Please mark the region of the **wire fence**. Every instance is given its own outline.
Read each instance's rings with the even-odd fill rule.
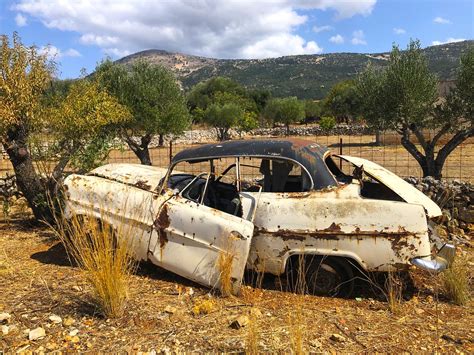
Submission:
[[[387,132],[381,134],[381,144],[376,146],[374,135],[343,135],[309,136],[297,137],[326,146],[334,153],[354,156],[364,158],[379,164],[400,176],[405,177],[409,176],[422,177],[422,170],[417,162],[400,143],[400,137],[395,133]],[[470,138],[458,147],[450,154],[443,167],[443,179],[450,180],[457,179],[474,183],[474,138]],[[206,143],[183,144],[168,143],[164,146],[151,148],[150,152],[152,165],[167,168],[172,157],[181,150],[192,148]],[[104,163],[139,163],[138,159],[130,149],[112,149]],[[4,153],[0,162],[0,176],[10,174],[14,171],[7,157]],[[437,149],[438,151],[446,141],[441,141]],[[246,138],[253,139],[257,137]]]

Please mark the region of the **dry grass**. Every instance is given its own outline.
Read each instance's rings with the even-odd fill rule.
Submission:
[[[397,314],[399,313],[402,300],[402,291],[403,287],[401,278],[393,271],[388,271],[385,283],[385,297],[386,297],[389,309],[392,314]]]
[[[58,217],[53,229],[56,235],[62,242],[69,255],[78,265],[83,272],[85,278],[92,288],[94,302],[105,316],[112,318],[122,316],[129,294],[130,277],[134,273],[137,264],[132,254],[132,249],[129,240],[130,227],[123,224],[116,229],[95,218],[74,216],[67,221],[62,217]]]
[[[245,354],[255,355],[260,353],[259,348],[260,336],[260,332],[256,318],[257,317],[251,314],[250,313],[249,322],[247,326],[247,330],[245,342]]]
[[[457,257],[449,269],[446,270],[440,275],[445,295],[456,304],[462,306],[467,305],[471,297],[471,292],[470,287],[472,280],[471,268],[467,258]]]
[[[234,260],[236,255],[236,251],[233,242],[237,240],[237,237],[231,234],[220,251],[216,262],[216,266],[219,271],[219,279],[220,289],[221,295],[225,297],[229,296],[235,292],[233,285],[232,278],[232,273]]]
[[[305,337],[305,327],[303,313],[303,309],[302,304],[296,305],[295,311],[288,314],[289,337],[290,341],[290,348],[292,353],[298,355],[305,353],[304,347]]]

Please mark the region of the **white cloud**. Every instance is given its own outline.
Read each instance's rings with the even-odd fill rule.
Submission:
[[[393,28],[393,32],[398,35],[401,35],[406,33],[406,30],[402,28]]]
[[[17,26],[22,27],[27,25],[27,18],[21,14],[19,12],[15,17],[15,22]]]
[[[117,56],[146,49],[154,48],[220,58],[261,58],[277,55],[318,52],[322,50],[315,41],[307,41],[296,33],[299,26],[308,22],[308,17],[299,10],[315,9],[334,11],[337,18],[347,18],[357,15],[369,16],[377,0],[344,1],[336,0],[281,0],[262,3],[237,0],[210,0],[196,1],[182,0],[168,1],[122,0],[71,1],[57,0],[19,0],[13,8],[38,19],[47,27],[79,33],[79,40],[82,44],[99,46],[105,52]]]
[[[433,22],[439,24],[451,24],[451,21],[442,17],[438,17],[440,16],[433,18]]]
[[[82,56],[80,52],[75,49],[71,48],[67,50],[62,54],[62,55],[66,57],[80,57]]]
[[[445,41],[434,41],[433,40],[432,45],[440,45],[450,43],[465,41],[467,39],[461,38],[454,38],[450,37]]]
[[[82,56],[80,52],[79,52],[75,49],[71,48],[63,52],[58,48],[57,47],[52,45],[47,45],[49,46],[44,46],[39,48],[38,52],[43,55],[46,55],[51,59],[57,60],[64,57],[78,57]]]
[[[339,34],[336,35],[331,37],[330,37],[329,41],[336,44],[340,44],[344,43],[344,37]]]
[[[312,32],[319,33],[325,31],[329,31],[333,29],[333,27],[328,25],[324,25],[319,27],[317,26],[313,26],[312,30],[314,31]]]
[[[356,30],[358,31],[354,31],[352,35],[353,37],[351,41],[352,44],[355,45],[367,45],[367,43],[365,39],[365,35],[363,31],[361,30]]]

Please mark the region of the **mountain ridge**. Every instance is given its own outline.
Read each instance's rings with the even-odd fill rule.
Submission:
[[[353,78],[358,72],[362,71],[369,62],[377,66],[385,66],[389,58],[389,52],[375,53],[352,53],[348,52],[307,55],[294,55],[261,59],[220,59],[186,54],[158,49],[149,49],[121,58],[115,62],[128,65],[137,60],[142,59],[151,63],[164,65],[174,72],[186,90],[201,81],[217,75],[229,77],[250,89],[261,88],[270,90],[274,96],[296,96],[302,99],[320,99],[324,97],[332,85],[339,81]],[[469,47],[474,46],[474,39],[465,41],[427,47],[423,49],[428,61],[429,68],[444,82],[454,80],[460,57]]]

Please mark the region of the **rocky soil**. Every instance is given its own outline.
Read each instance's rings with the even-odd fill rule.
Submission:
[[[105,319],[91,301],[91,290],[81,272],[70,263],[63,248],[46,228],[29,225],[23,215],[13,213],[8,223],[0,222],[0,352],[83,352],[87,351],[164,353],[187,352],[245,352],[252,344],[261,352],[291,352],[299,338],[305,352],[339,353],[412,352],[474,353],[474,314],[472,304],[462,307],[453,305],[445,299],[437,278],[417,270],[411,271],[413,285],[403,292],[403,298],[392,311],[377,283],[361,283],[352,299],[338,299],[297,295],[281,291],[281,281],[266,277],[261,288],[248,281],[240,297],[221,298],[207,289],[151,265],[142,264],[131,280],[129,303],[124,315],[117,319]],[[473,249],[461,249],[460,253],[474,267]]]

